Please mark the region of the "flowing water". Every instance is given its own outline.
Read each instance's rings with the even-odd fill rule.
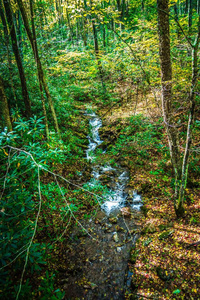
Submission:
[[[140,210],[142,204],[142,200],[140,195],[138,195],[136,191],[133,191],[131,195],[126,192],[126,188],[129,181],[129,176],[128,171],[124,170],[120,167],[113,168],[109,165],[103,166],[93,165],[92,177],[98,181],[101,175],[105,174],[109,171],[113,171],[110,173],[114,174],[115,178],[111,178],[111,180],[114,180],[114,185],[107,195],[103,195],[106,200],[101,207],[105,212],[108,216],[112,212],[117,210],[128,205],[131,208],[135,210]],[[90,135],[88,136],[89,144],[87,152],[86,150],[86,155],[87,159],[93,162],[95,158],[95,149],[103,142],[99,135],[99,130],[102,125],[101,119],[93,112],[93,113],[87,115],[90,117],[89,123],[90,127]]]
[[[89,118],[90,134],[88,137],[89,145],[86,154],[87,159],[91,162],[93,179],[87,184],[91,185],[100,184],[102,177],[109,177],[109,188],[105,188],[107,192],[102,195],[105,200],[96,215],[89,220],[85,219],[79,220],[90,235],[83,233],[82,228],[75,226],[69,238],[66,251],[66,271],[61,277],[61,282],[63,282],[63,288],[65,292],[65,299],[110,300],[121,300],[125,299],[125,295],[130,289],[132,278],[132,274],[128,267],[128,263],[130,250],[134,245],[138,237],[137,233],[138,229],[137,220],[139,220],[139,211],[142,204],[140,195],[133,191],[128,190],[127,186],[129,181],[129,171],[119,166],[112,167],[108,164],[104,165],[95,164],[95,149],[103,142],[99,135],[99,130],[102,125],[101,119],[95,113],[87,114]],[[128,206],[132,214],[127,217],[121,213],[120,209],[126,208]]]

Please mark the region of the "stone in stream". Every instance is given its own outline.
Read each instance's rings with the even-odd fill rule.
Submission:
[[[131,215],[131,211],[130,207],[122,207],[120,210],[123,216],[125,217],[129,217],[130,219]]]
[[[117,243],[119,242],[119,238],[117,232],[114,232],[113,236],[113,240]]]
[[[102,224],[102,229],[106,232],[111,232],[110,229],[111,231],[112,224],[107,223],[103,223],[105,224]]]
[[[116,249],[119,254],[122,250],[122,247],[117,247]]]
[[[118,218],[116,217],[110,217],[109,220],[109,222],[113,224],[117,224],[118,220]]]

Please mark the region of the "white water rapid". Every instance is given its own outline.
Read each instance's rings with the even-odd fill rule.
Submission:
[[[142,200],[140,194],[139,196],[135,190],[132,195],[128,197],[128,193],[125,190],[129,180],[129,176],[127,171],[122,169],[121,167],[112,168],[110,165],[102,166],[95,165],[93,168],[92,175],[95,180],[98,181],[100,176],[104,174],[109,171],[112,171],[114,175],[110,175],[113,177],[116,173],[116,178],[110,178],[114,180],[114,184],[112,188],[106,195],[104,194],[105,201],[101,207],[104,212],[108,215],[112,212],[126,206],[132,207],[131,208],[139,211],[142,205]],[[95,148],[103,142],[100,138],[99,133],[99,128],[103,125],[101,120],[94,112],[90,114],[86,114],[90,117],[89,126],[90,124],[90,135],[88,136],[89,144],[87,151],[86,149],[86,154],[87,160],[94,161],[95,157]]]

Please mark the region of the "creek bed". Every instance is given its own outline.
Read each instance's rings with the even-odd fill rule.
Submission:
[[[93,180],[87,184],[94,185],[99,183],[105,175],[109,178],[110,184],[107,193],[103,195],[104,201],[96,215],[89,220],[79,220],[85,229],[85,233],[81,227],[75,227],[71,234],[68,246],[66,263],[67,267],[67,272],[62,275],[63,288],[66,294],[64,299],[100,299],[115,300],[125,299],[125,293],[128,292],[131,282],[131,276],[128,267],[129,253],[135,242],[138,237],[138,227],[137,223],[140,218],[141,196],[134,191],[129,191],[127,187],[129,180],[129,172],[120,166],[112,167],[109,164],[105,165],[99,165],[95,164],[95,149],[103,142],[99,135],[99,129],[102,125],[101,119],[93,112],[88,114],[90,127],[90,135],[88,136],[89,144],[86,154],[87,159],[91,162]]]
[[[127,192],[127,187],[129,180],[129,175],[128,171],[120,166],[113,168],[108,164],[104,166],[92,164],[92,169],[93,167],[92,174],[93,178],[97,181],[102,179],[105,174],[107,178],[112,184],[112,188],[107,195],[104,195],[105,200],[101,207],[105,212],[108,215],[114,211],[119,211],[122,207],[128,206],[132,210],[140,210],[142,204],[142,200],[140,195],[138,195],[136,191],[131,191]],[[90,128],[90,134],[88,137],[89,144],[86,152],[86,156],[88,160],[92,163],[95,159],[95,151],[98,146],[103,142],[99,135],[99,130],[102,126],[102,122],[100,118],[93,112],[91,114],[87,114],[90,118],[89,122]]]

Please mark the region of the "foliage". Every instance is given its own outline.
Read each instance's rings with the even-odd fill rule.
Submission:
[[[147,204],[148,209],[161,212],[164,220],[172,209],[171,199],[174,183],[166,137],[159,111],[160,107],[160,71],[158,46],[156,1],[91,1],[58,1],[43,0],[34,2],[34,7],[37,42],[45,79],[54,105],[61,133],[62,140],[53,129],[54,125],[44,89],[40,90],[36,64],[21,17],[17,1],[10,1],[22,60],[32,107],[32,118],[26,119],[23,100],[17,66],[12,51],[11,39],[6,37],[4,24],[0,23],[1,47],[0,69],[9,106],[13,128],[9,133],[2,120],[0,140],[1,196],[0,212],[1,216],[0,226],[2,275],[1,280],[3,299],[8,298],[14,299],[18,293],[26,256],[28,260],[20,292],[20,299],[34,298],[43,299],[62,299],[64,293],[57,288],[57,272],[52,271],[51,256],[59,258],[50,245],[60,238],[62,247],[65,248],[64,228],[75,217],[77,224],[80,217],[88,219],[91,213],[108,194],[108,188],[95,180],[90,180],[91,172],[85,159],[85,152],[87,148],[88,121],[84,114],[88,106],[95,107],[105,123],[107,116],[111,112],[110,125],[104,124],[107,131],[104,144],[106,151],[102,148],[97,149],[96,161],[103,164],[109,162],[113,167],[122,162],[130,171],[130,185],[151,199]],[[185,128],[188,117],[188,95],[191,79],[191,50],[176,21],[175,6],[178,10],[178,22],[193,44],[197,31],[198,17],[197,8],[193,0],[192,25],[189,29],[189,17],[185,13],[185,1],[170,1],[170,20],[171,54],[173,66],[174,105],[181,149],[184,149]],[[193,125],[193,145],[189,167],[190,177],[186,194],[187,209],[198,206],[197,198],[198,180],[200,173],[198,139],[200,127],[198,118]],[[153,258],[154,253],[151,247],[155,246],[162,250],[163,244],[166,248],[172,236],[159,240],[160,233],[155,234],[155,241],[147,229],[147,237],[141,238],[140,252],[133,252],[133,261],[139,262],[147,260],[146,250],[151,248]],[[188,291],[187,276],[181,284],[178,278],[182,272],[178,266],[176,284],[172,284],[170,297],[184,297],[184,289]],[[186,215],[187,222],[192,226],[200,224],[197,208]],[[99,50],[97,57],[94,47],[93,21],[95,23]],[[199,115],[199,83],[196,85],[196,115]],[[49,129],[49,139],[46,138],[44,108],[46,109]],[[160,258],[174,251],[173,245],[163,255],[160,251]],[[163,198],[155,208],[152,198]],[[25,9],[30,20],[30,6],[25,4]],[[174,252],[181,253],[181,245],[178,245]],[[37,222],[40,201],[42,201],[40,216]],[[146,117],[148,110],[153,111],[153,115]],[[45,170],[60,175],[56,178]],[[74,186],[78,182],[84,190]],[[128,114],[121,122],[124,111]],[[168,294],[167,288],[163,287],[163,293]],[[106,87],[106,93],[102,87],[102,81]],[[42,94],[44,98],[44,105],[42,110]],[[196,287],[191,292],[196,296]],[[102,65],[102,75],[98,70]],[[137,276],[139,287],[141,278]],[[149,265],[155,263],[152,258]],[[176,226],[183,226],[177,221]],[[37,230],[34,236],[35,225]],[[38,175],[40,169],[40,181]]]

